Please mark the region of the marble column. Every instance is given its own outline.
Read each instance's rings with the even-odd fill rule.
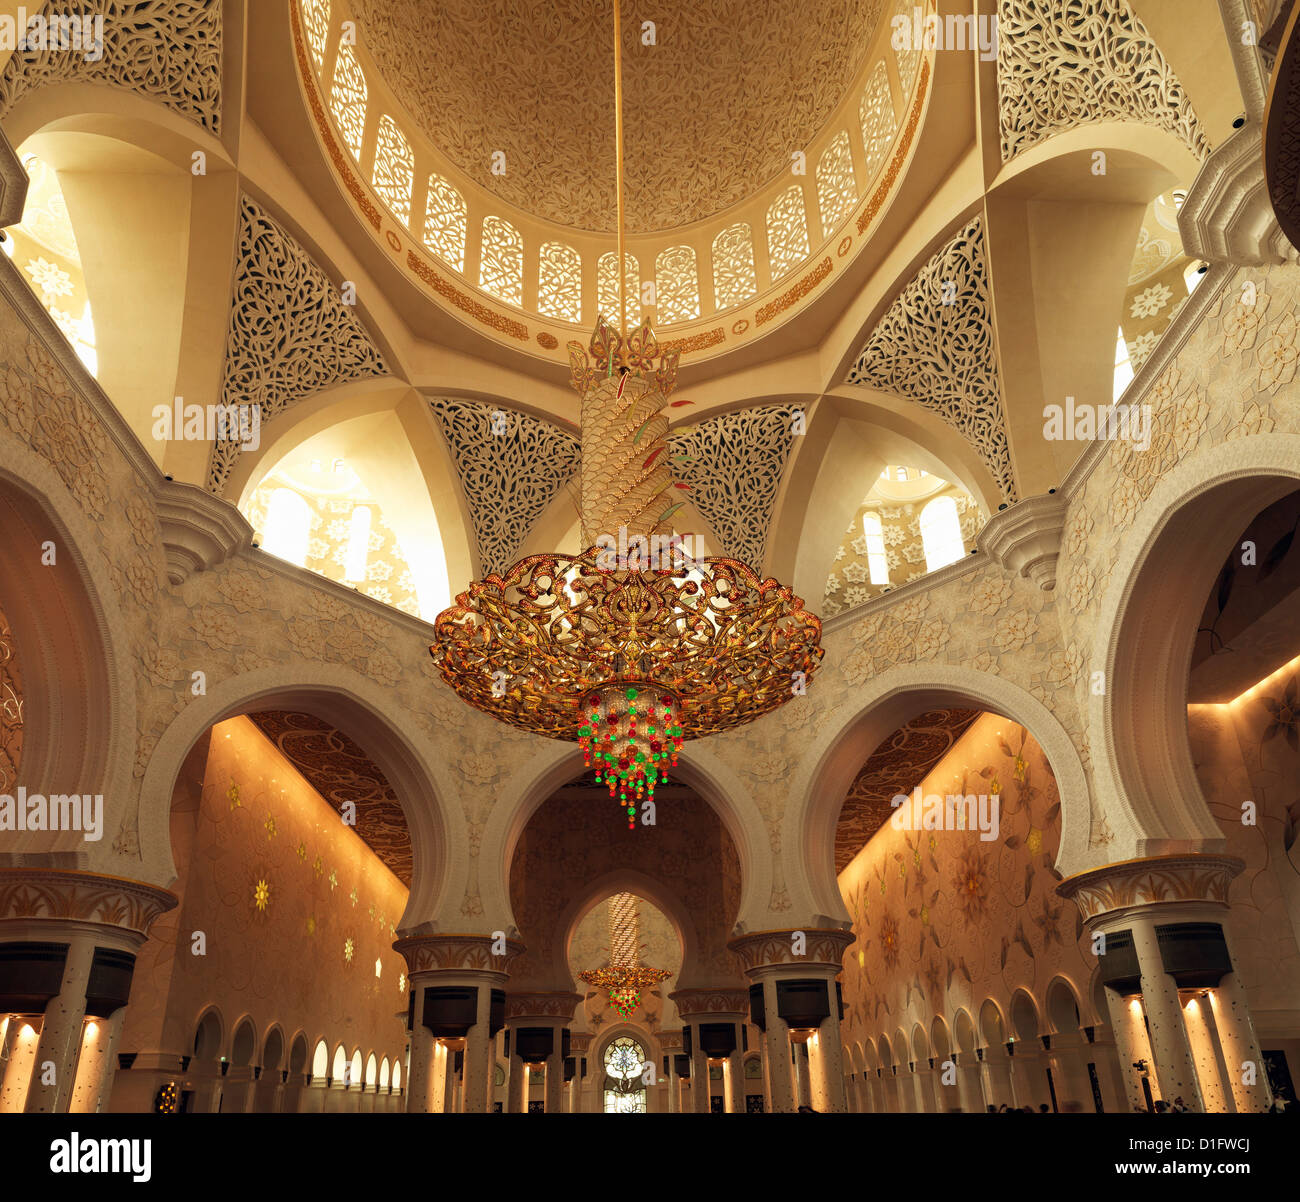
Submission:
[[[25,1110],[32,1072],[36,1063],[36,1054],[39,1041],[40,1017],[19,1015],[9,1017],[6,1021],[4,1048],[6,1056],[3,1066],[3,1076],[0,1080],[0,1113],[16,1113]]]
[[[546,1060],[545,1075],[545,1112],[549,1114],[563,1112],[564,1072],[564,1063],[561,1046],[561,1029],[556,1028],[555,1033],[555,1047]]]
[[[983,1049],[981,1064],[985,1096],[989,1103],[999,1108],[1004,1105],[1015,1109],[1017,1102],[1012,1086],[1009,1057],[1003,1045],[991,1045]]]
[[[698,1114],[711,1113],[711,1077],[707,1054],[700,1045],[699,1024],[695,1022],[690,1024],[692,1039],[692,1068],[691,1075],[692,1111]]]
[[[518,1054],[514,1031],[511,1031],[512,1042],[507,1083],[507,1099],[505,1109],[507,1113],[517,1114],[527,1112],[528,1080],[528,1067]]]
[[[840,1030],[840,1023],[835,996],[834,981],[829,979],[831,1014],[823,1020],[810,1042],[809,1055],[818,1103],[816,1108],[823,1113],[842,1113],[848,1110],[844,1077],[843,1054]]]
[[[410,1035],[410,1050],[406,1096],[406,1109],[413,1113],[426,1113],[432,1111],[434,1095],[441,1092],[435,1086],[434,1064],[437,1048],[435,1038],[421,1020],[421,1005],[422,989],[419,990],[416,1003],[414,1025]],[[418,988],[413,984],[411,988]]]
[[[1184,945],[1180,974],[1185,987],[1198,989],[1207,971],[1222,972],[1225,952],[1230,963],[1226,926],[1230,882],[1244,867],[1244,861],[1217,853],[1167,855],[1127,861],[1083,872],[1060,882],[1056,891],[1078,904],[1091,934],[1130,933],[1149,1036],[1152,1090],[1172,1105],[1180,1097],[1189,1111],[1204,1111],[1206,1105],[1178,982],[1166,969],[1157,928],[1201,924],[1223,930],[1223,945],[1218,947],[1209,935],[1201,946],[1202,964],[1189,966],[1185,955],[1198,944]],[[1123,1034],[1108,989],[1108,1005],[1115,1020],[1117,1047],[1124,1058]],[[1209,1051],[1203,1048],[1200,1058],[1207,1074],[1212,1066]],[[1103,976],[1128,990],[1134,982]],[[1229,1072],[1230,1086],[1236,1104],[1235,1074]],[[1248,1016],[1244,995],[1241,999],[1241,1014]],[[1249,1050],[1241,1059],[1252,1059]]]
[[[793,1070],[795,1090],[795,1107],[814,1108],[813,1103],[811,1076],[808,1051],[806,1041],[795,1041],[793,1045]]]
[[[1214,1022],[1219,1036],[1235,1107],[1238,1112],[1264,1112],[1272,1106],[1273,1096],[1244,990],[1235,972],[1223,977],[1216,988],[1209,991]]]
[[[679,1113],[681,1108],[680,1095],[680,1080],[677,1073],[674,1053],[670,1051],[667,1057],[668,1101],[668,1113]]]
[[[78,1059],[84,1035],[86,990],[95,949],[94,939],[86,936],[73,938],[69,944],[59,993],[46,1005],[36,1055],[36,1063],[29,1087],[26,1105],[27,1112],[62,1112],[68,1109],[72,1096]]]
[[[1155,928],[1155,917],[1144,915],[1133,919],[1131,928],[1134,945],[1141,970],[1142,999],[1148,1022],[1156,1075],[1160,1083],[1161,1096],[1172,1103],[1180,1096],[1189,1110],[1200,1113],[1205,1107],[1185,1024],[1177,983],[1165,971]]]
[[[763,1034],[763,1044],[765,1075],[765,1105],[769,1113],[794,1113],[798,1105],[788,1024],[779,1017],[775,977],[767,976],[762,979],[764,1010],[766,1028]]]
[[[1159,1098],[1158,1083],[1154,1079],[1152,1053],[1149,1045],[1141,998],[1136,996],[1124,998],[1114,989],[1105,986],[1104,991],[1112,1035],[1114,1039],[1129,1110],[1146,1112],[1147,1108],[1146,1096],[1142,1088],[1143,1070],[1134,1066],[1144,1063],[1154,1100]]]
[[[464,1061],[464,1113],[490,1113],[492,1108],[493,1076],[494,1061],[493,1054],[494,1040],[490,1032],[490,1012],[491,986],[487,981],[478,987],[475,1024],[467,1034]]]
[[[73,1113],[96,1113],[103,1109],[111,1089],[116,1063],[116,1055],[126,1008],[120,1008],[111,1016],[90,1021],[85,1025],[75,1084],[69,1110]]]
[[[735,1032],[735,1047],[728,1057],[724,1073],[724,1106],[727,1113],[744,1113],[746,1109],[744,1070],[744,1021],[738,1021],[733,1024]]]

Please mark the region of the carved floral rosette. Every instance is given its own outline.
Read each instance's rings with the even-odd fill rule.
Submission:
[[[581,995],[568,992],[540,992],[530,993],[506,994],[506,1020],[519,1023],[523,1020],[546,1020],[544,1025],[549,1025],[560,1019],[564,1025],[572,1021],[576,1006],[583,1000]]]
[[[856,937],[851,930],[835,928],[796,928],[788,930],[757,932],[729,940],[727,947],[740,959],[743,970],[748,973],[770,966],[787,965],[813,969],[832,969],[836,972],[841,971],[844,952]],[[798,932],[804,935],[805,955],[794,955],[795,941],[794,937]]]
[[[171,892],[142,882],[78,871],[35,868],[0,868],[0,922],[30,920],[82,922],[117,928],[145,939],[156,918],[178,906],[178,898]]]
[[[675,1004],[679,1015],[683,1020],[698,1015],[747,1015],[749,1010],[749,999],[747,991],[742,989],[686,989],[675,991],[668,996]]]
[[[516,940],[506,940],[506,954],[494,956],[492,949],[496,940],[490,935],[431,934],[399,938],[393,946],[406,960],[410,975],[426,972],[495,972],[505,974],[510,963],[525,950],[524,945]]]
[[[1129,907],[1175,903],[1199,903],[1227,907],[1230,882],[1245,866],[1243,861],[1232,856],[1212,854],[1164,856],[1131,860],[1086,871],[1067,878],[1057,886],[1057,893],[1076,902],[1086,922],[1091,922],[1113,911]]]

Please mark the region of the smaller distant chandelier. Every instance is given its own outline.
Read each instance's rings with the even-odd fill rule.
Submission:
[[[672,972],[640,965],[639,898],[627,892],[612,896],[609,901],[610,961],[606,967],[579,972],[578,978],[599,991],[606,993],[611,1007],[623,1019],[630,1019],[640,1005],[642,992],[670,977]]]

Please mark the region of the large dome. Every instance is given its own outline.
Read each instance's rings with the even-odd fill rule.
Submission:
[[[819,134],[861,71],[880,18],[883,0],[717,0],[707,5],[669,0],[654,7],[653,45],[639,15],[623,15],[628,231],[647,234],[704,220],[745,199],[791,168],[792,156]],[[505,202],[545,220],[594,232],[611,232],[615,223],[611,5],[604,0],[557,0],[544,6],[517,0],[452,0],[434,5],[418,0],[356,0],[354,10],[364,25],[362,40],[423,131],[462,171]],[[505,173],[493,174],[493,154],[505,152]]]

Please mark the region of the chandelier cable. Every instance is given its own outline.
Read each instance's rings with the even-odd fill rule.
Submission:
[[[616,143],[616,193],[620,318],[619,333],[625,338],[627,334],[625,219],[624,200],[624,144],[620,2],[613,0],[614,20],[615,133]]]

